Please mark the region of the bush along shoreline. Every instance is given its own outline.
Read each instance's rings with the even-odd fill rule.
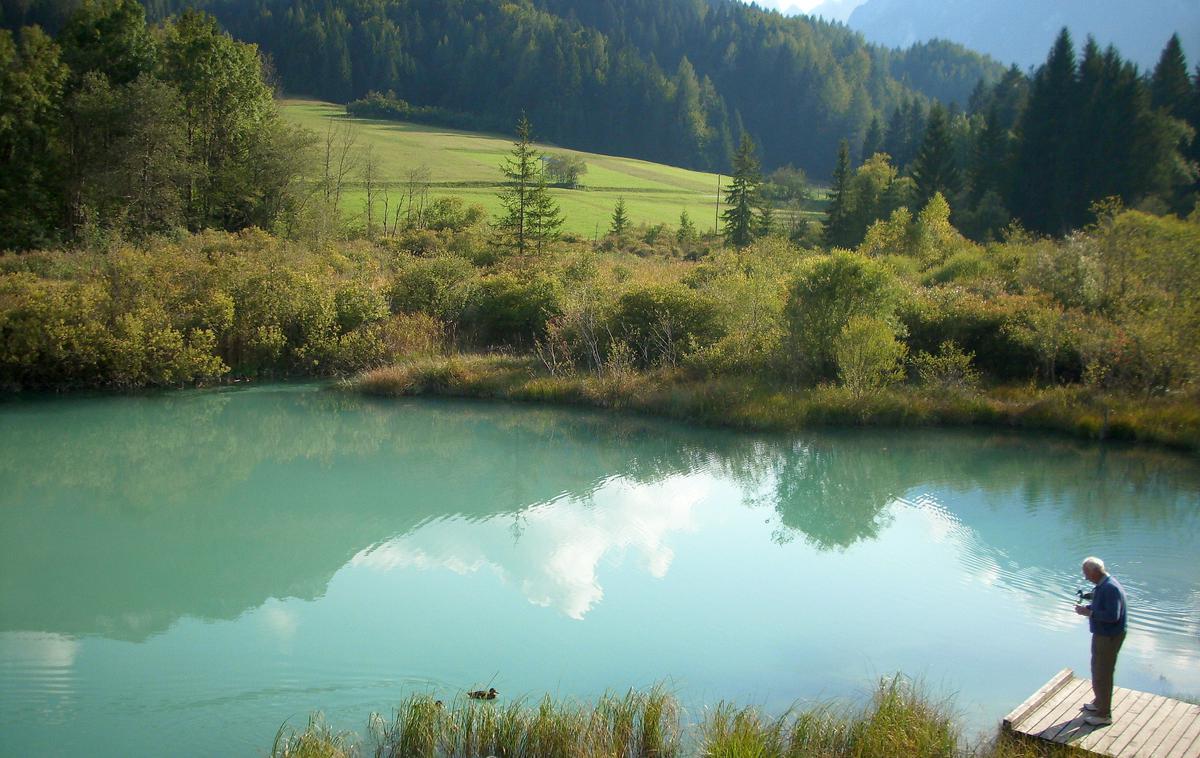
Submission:
[[[1194,453],[1200,449],[1200,275],[1200,213],[1184,220],[1116,209],[1087,231],[1060,242],[1015,235],[1005,242],[980,247],[957,236],[937,202],[916,221],[879,222],[860,249],[825,251],[769,236],[734,251],[716,241],[639,228],[598,242],[566,241],[521,255],[498,243],[485,219],[450,200],[432,205],[423,224],[385,240],[288,240],[256,229],[0,256],[0,391],[145,388],[306,377],[344,377],[352,388],[379,395],[437,394],[588,405],[658,414],[694,422],[761,430],[792,430],[815,425],[981,425],[1059,431],[1083,438],[1153,443]],[[876,249],[874,240],[894,238],[897,248]]]
[[[539,701],[492,702],[461,699],[444,702],[424,693],[407,697],[388,717],[372,713],[366,741],[352,732],[334,730],[319,713],[312,716],[304,730],[280,726],[271,751],[272,758],[349,758],[373,754],[377,758],[626,758],[683,758],[687,756],[719,756],[731,758],[1022,758],[1067,755],[1064,751],[1029,744],[1003,733],[971,743],[959,734],[951,701],[935,698],[901,676],[880,680],[869,702],[859,709],[823,704],[803,708],[795,707],[778,716],[724,702],[704,710],[694,724],[688,724],[675,698],[662,688],[602,696],[593,704],[545,697]]]
[[[1119,441],[1158,445],[1183,452],[1200,453],[1200,400],[1195,395],[1134,399],[1077,388],[1002,387],[968,393],[949,393],[915,387],[886,389],[863,396],[833,383],[810,388],[779,388],[751,377],[695,378],[678,371],[631,372],[620,376],[552,376],[535,359],[498,355],[434,356],[373,370],[344,382],[343,387],[363,394],[384,397],[443,396],[583,406],[661,416],[683,421],[752,431],[787,432],[822,426],[878,426],[908,428],[939,426],[999,428],[1058,433],[1093,441]]]

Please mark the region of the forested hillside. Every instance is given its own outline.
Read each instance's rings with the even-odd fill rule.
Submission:
[[[211,12],[237,39],[256,43],[271,59],[283,90],[339,102],[390,91],[413,105],[437,107],[470,117],[475,128],[507,128],[525,111],[541,138],[581,149],[639,157],[692,168],[726,170],[735,144],[743,130],[755,138],[767,168],[791,163],[821,177],[830,173],[838,140],[847,137],[857,147],[873,120],[913,97],[963,102],[980,79],[995,80],[1003,71],[997,64],[959,46],[937,43],[899,52],[868,44],[845,27],[804,18],[787,18],[728,0],[449,0],[149,0],[145,4],[151,20],[193,4]],[[3,0],[3,20],[8,27],[36,21],[54,29],[77,0]]]

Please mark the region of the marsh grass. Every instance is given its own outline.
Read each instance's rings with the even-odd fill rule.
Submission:
[[[673,698],[660,687],[644,693],[631,690],[622,696],[607,694],[592,706],[545,697],[532,706],[520,700],[504,704],[461,699],[442,705],[430,695],[413,695],[400,704],[390,722],[375,714],[371,720],[375,758],[566,758],[672,758],[679,754],[679,714]]]
[[[869,702],[859,710],[827,703],[790,709],[779,717],[725,702],[711,707],[685,735],[677,702],[661,685],[646,692],[607,693],[592,704],[546,697],[532,704],[522,700],[506,703],[459,699],[443,704],[429,695],[411,695],[396,708],[390,720],[372,713],[370,724],[371,747],[360,746],[348,732],[335,733],[317,713],[302,733],[278,731],[272,751],[272,758],[343,758],[371,754],[378,758],[675,758],[685,756],[713,758],[1024,758],[1068,756],[1066,749],[1025,740],[1001,733],[972,745],[962,739],[956,727],[952,700],[935,698],[921,686],[899,675],[880,680]]]
[[[310,717],[306,728],[301,732],[287,729],[286,723],[280,726],[275,737],[271,753],[272,758],[350,758],[357,755],[357,747],[354,734],[350,732],[335,732],[325,721],[321,713],[315,713]]]
[[[362,374],[347,384],[356,391],[382,396],[437,395],[492,398],[635,411],[708,424],[758,430],[787,431],[816,426],[987,426],[1058,432],[1081,438],[1147,442],[1187,451],[1200,451],[1200,395],[1193,391],[1148,398],[1117,397],[1081,387],[999,386],[985,391],[949,393],[908,386],[862,395],[832,384],[795,389],[753,377],[695,377],[677,369],[603,375],[585,374],[547,376],[535,359],[505,355],[458,355],[424,358]]]

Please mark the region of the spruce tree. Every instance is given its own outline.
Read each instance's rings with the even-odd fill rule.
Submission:
[[[917,188],[919,204],[923,205],[939,192],[945,196],[954,197],[961,187],[960,175],[950,133],[950,129],[945,109],[939,102],[931,108],[924,135],[913,163],[911,172]]]
[[[748,134],[743,133],[740,144],[733,161],[733,174],[730,186],[726,191],[725,201],[730,207],[721,214],[724,220],[724,235],[726,243],[737,248],[746,247],[753,239],[754,209],[758,199],[758,188],[761,182],[761,174],[754,143]]]
[[[697,235],[695,226],[686,210],[682,210],[680,215],[679,226],[676,235],[676,242],[683,244],[695,239]]]
[[[774,211],[769,202],[764,202],[759,208],[758,221],[756,225],[755,236],[761,238],[770,236],[774,230]]]
[[[1174,33],[1163,50],[1151,77],[1150,90],[1152,107],[1164,110],[1169,115],[1182,118],[1186,117],[1192,90],[1185,58],[1178,35]]]
[[[545,243],[557,237],[562,221],[557,204],[549,193],[539,153],[532,145],[532,126],[523,114],[518,122],[513,148],[499,167],[508,181],[499,196],[505,212],[496,220],[496,226],[519,257],[523,258],[531,252],[541,252]]]
[[[530,200],[529,219],[529,236],[535,248],[535,252],[539,255],[544,251],[545,247],[559,238],[564,220],[556,200],[550,193],[544,168],[539,160],[539,168]]]
[[[1006,195],[1006,187],[1007,169],[1009,161],[1010,135],[1001,123],[999,105],[993,101],[984,118],[983,123],[973,143],[970,163],[968,171],[970,205],[974,207],[989,190],[1001,196]]]
[[[623,235],[628,229],[630,222],[627,214],[625,202],[623,197],[619,197],[614,207],[609,230],[610,234],[618,236]]]
[[[1010,207],[1031,230],[1061,234],[1070,228],[1067,209],[1075,150],[1077,114],[1077,69],[1074,49],[1069,32],[1064,28],[1060,33],[1046,61],[1034,75],[1028,102],[1019,124],[1019,144],[1014,165],[1014,181],[1011,188]]]
[[[863,161],[869,160],[875,153],[879,152],[883,149],[884,137],[883,129],[878,117],[874,117],[871,122],[865,135],[863,143],[861,156]]]
[[[851,178],[848,143],[843,139],[839,145],[839,149],[830,201],[826,211],[826,217],[823,240],[826,247],[852,247],[856,241],[851,239],[852,233],[851,227],[854,213],[852,194],[850,188]]]

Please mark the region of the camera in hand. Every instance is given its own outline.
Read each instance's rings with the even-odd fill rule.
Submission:
[[[1086,591],[1082,589],[1078,589],[1076,594],[1077,594],[1079,604],[1083,604],[1084,601],[1092,601],[1094,594],[1092,591]]]

